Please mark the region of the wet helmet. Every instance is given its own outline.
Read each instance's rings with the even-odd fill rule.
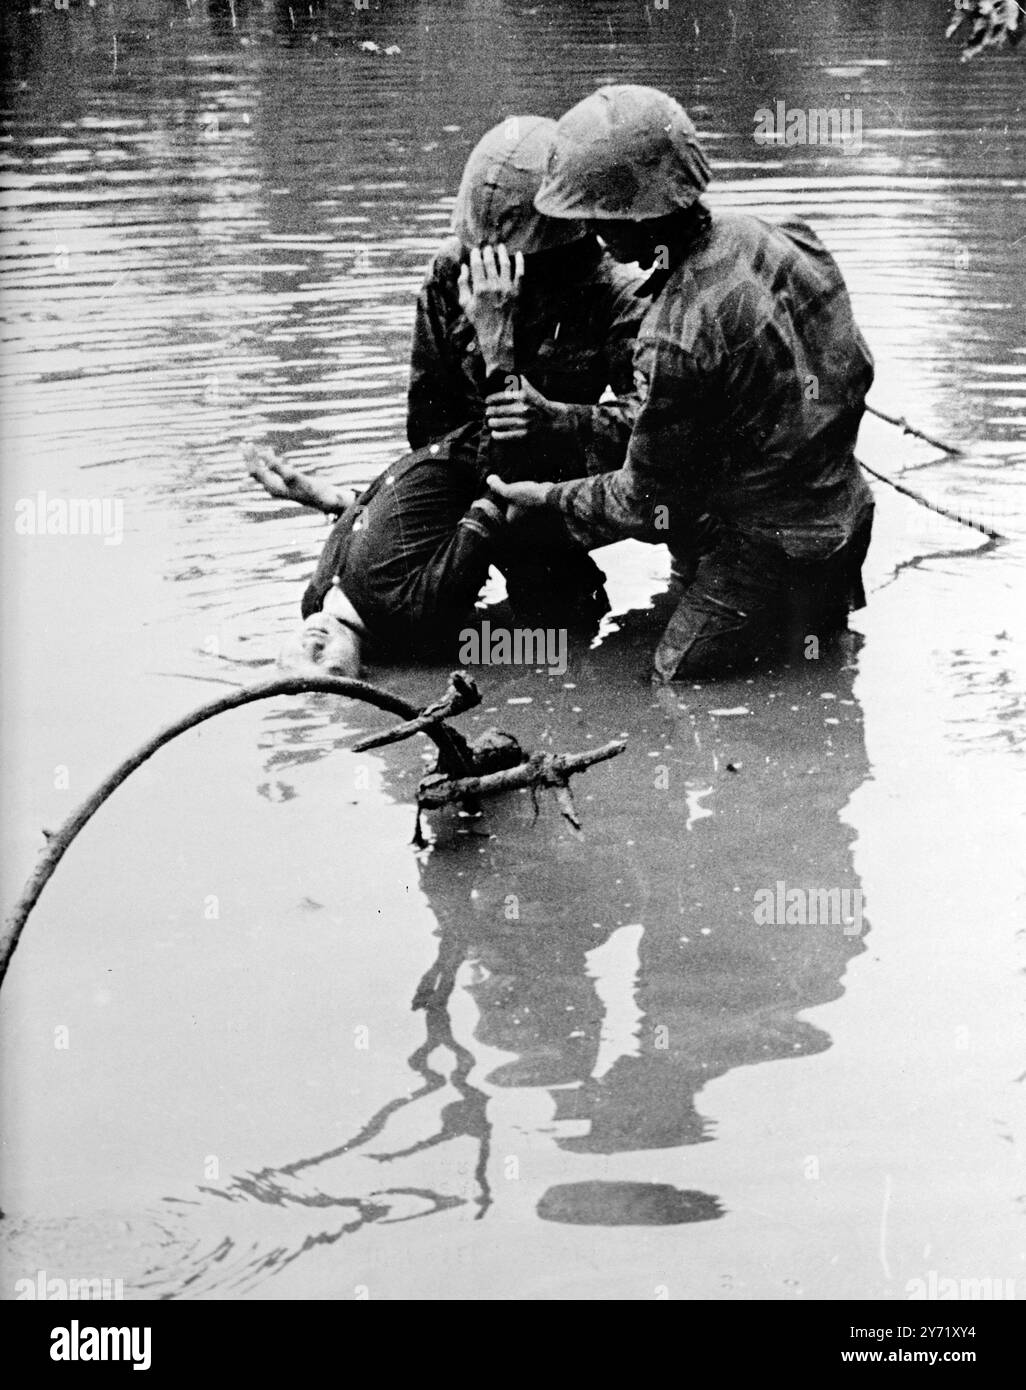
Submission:
[[[481,138],[467,160],[454,208],[452,231],[466,247],[503,242],[511,252],[536,253],[568,244],[587,235],[587,230],[579,220],[553,220],[538,212],[533,204],[546,170],[557,122],[532,115],[507,118]]]
[[[641,220],[662,217],[694,203],[708,184],[711,170],[693,123],[677,101],[657,89],[636,85],[606,85],[572,108],[559,120],[546,176],[534,203],[538,211],[551,218]]]

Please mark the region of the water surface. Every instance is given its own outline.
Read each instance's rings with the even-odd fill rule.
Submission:
[[[337,480],[367,480],[401,449],[412,297],[446,227],[463,160],[483,130],[510,113],[557,114],[601,81],[639,80],[669,89],[688,106],[709,142],[717,205],[809,217],[841,262],[878,365],[874,402],[965,449],[955,461],[874,421],[861,440],[866,460],[1011,537],[995,547],[881,489],[868,606],[843,647],[795,669],[653,695],[639,677],[657,632],[665,553],[628,543],[602,553],[614,609],[597,644],[575,648],[567,674],[481,668],[484,704],[464,726],[505,725],[527,746],[576,750],[626,732],[629,752],[578,781],[586,838],[578,843],[550,804],[513,797],[470,828],[439,816],[428,852],[411,847],[413,789],[426,752],[412,743],[359,757],[349,747],[380,715],[313,697],[245,709],[178,741],[132,778],[82,835],[37,907],[4,992],[4,1296],[22,1276],[122,1277],[129,1297],[603,1298],[904,1297],[913,1278],[1025,1278],[1022,1230],[1022,547],[1026,358],[1022,341],[1023,88],[1016,54],[959,65],[939,22],[902,5],[536,4],[260,4],[104,0],[63,13],[19,3],[4,11],[3,513],[40,494],[121,501],[123,539],[6,535],[4,895],[10,902],[51,826],[150,730],[231,683],[267,675],[327,527],[257,495],[239,464],[242,441],[267,438]],[[775,105],[859,107],[861,149],[757,146],[754,113]],[[756,925],[755,894],[778,883],[861,893],[860,928]],[[418,703],[441,690],[443,669],[376,671],[375,677]]]

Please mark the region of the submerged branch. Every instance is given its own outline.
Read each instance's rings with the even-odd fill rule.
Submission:
[[[580,822],[574,807],[569,785],[569,777],[601,761],[607,760],[623,752],[626,746],[626,739],[616,739],[596,749],[576,754],[534,753],[513,767],[477,776],[453,778],[439,772],[425,777],[418,787],[418,810],[431,809],[454,803],[461,803],[467,798],[479,798],[517,789],[554,789],[561,812],[575,830],[580,830]]]

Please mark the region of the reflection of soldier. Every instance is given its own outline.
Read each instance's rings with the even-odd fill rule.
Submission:
[[[699,1143],[710,1136],[695,1099],[707,1082],[735,1067],[823,1051],[830,1038],[797,1015],[840,994],[847,962],[864,948],[851,922],[839,917],[813,924],[767,922],[756,913],[760,893],[829,894],[831,903],[850,903],[859,889],[841,811],[867,772],[861,712],[851,693],[857,637],[850,633],[815,659],[767,676],[758,686],[723,681],[687,710],[646,706],[640,729],[626,726],[638,759],[651,750],[644,782],[632,787],[627,763],[619,763],[611,796],[590,811],[585,846],[554,855],[550,819],[521,834],[504,826],[460,879],[453,850],[437,849],[426,862],[421,885],[439,921],[441,939],[484,968],[468,989],[480,1012],[476,1041],[514,1055],[488,1072],[488,1087],[552,1087],[557,1134],[559,1147],[571,1152],[613,1154]],[[616,642],[589,655],[574,692],[597,726],[623,727],[623,694],[613,669]],[[709,715],[708,707],[751,712]]]
[[[853,655],[860,638],[849,633],[818,658],[764,677],[758,685],[724,681],[689,699],[690,712],[678,708],[676,692],[668,691],[666,724],[654,716],[646,738],[656,750],[645,800],[663,807],[663,815],[649,815],[632,851],[632,867],[647,885],[646,901],[636,914],[646,929],[638,944],[637,987],[620,1005],[620,1015],[638,1018],[636,1055],[625,1052],[603,1072],[558,1095],[560,1117],[587,1116],[588,1132],[560,1142],[573,1151],[607,1153],[701,1142],[708,1135],[694,1098],[707,1082],[737,1066],[822,1051],[830,1039],[797,1014],[838,996],[847,962],[864,947],[844,916],[818,924],[768,923],[755,911],[765,893],[829,891],[832,905],[862,900],[849,849],[854,836],[839,819],[843,808],[868,771],[860,709],[852,697]],[[587,679],[578,673],[578,692],[598,720],[605,676],[600,652]],[[707,714],[708,707],[751,713]]]
[[[544,1219],[588,1224],[653,1224],[712,1219],[721,1213],[715,1197],[649,1182],[647,1168],[625,1183],[623,1161],[610,1171],[597,1157],[676,1148],[712,1139],[698,1097],[707,1083],[737,1067],[824,1051],[831,1039],[801,1014],[840,995],[845,968],[863,944],[842,919],[805,925],[761,919],[755,910],[761,893],[858,890],[843,809],[867,773],[861,711],[851,692],[858,639],[850,633],[815,659],[765,675],[758,684],[725,681],[690,695],[685,709],[670,688],[640,705],[624,700],[623,645],[643,639],[640,615],[631,614],[611,641],[578,659],[572,699],[587,708],[596,729],[626,728],[630,751],[614,768],[592,772],[584,843],[572,842],[550,806],[534,821],[529,797],[489,802],[485,821],[466,839],[440,818],[437,843],[422,861],[420,886],[438,923],[438,953],[410,1000],[423,1019],[423,1035],[389,1101],[331,1150],[231,1183],[229,1196],[310,1208],[325,1220],[327,1241],[375,1220],[391,1222],[469,1206],[482,1219],[496,1203],[516,1206],[515,1186],[501,1181],[509,1153],[557,1146],[569,1180],[552,1184],[536,1206]],[[539,1127],[530,1093],[550,1095],[551,1120]]]
[[[530,825],[530,802],[490,803],[485,822],[493,837],[470,844],[443,838],[425,860],[420,885],[439,924],[439,957],[418,988],[414,1006],[425,1008],[425,1044],[409,1060],[426,1082],[386,1107],[364,1132],[380,1133],[396,1107],[424,1106],[424,1138],[398,1152],[407,1185],[416,1181],[416,1152],[469,1136],[477,1143],[476,1200],[483,1213],[497,1191],[488,1160],[499,1088],[505,1117],[518,1110],[517,1089],[551,1089],[557,1146],[575,1154],[620,1154],[700,1143],[711,1137],[696,1100],[706,1083],[738,1066],[823,1051],[830,1038],[798,1015],[839,995],[847,962],[864,948],[849,922],[839,919],[804,925],[765,921],[756,911],[760,893],[824,891],[849,903],[858,889],[842,809],[867,773],[861,711],[851,694],[858,637],[848,634],[813,660],[767,675],[758,686],[723,681],[681,710],[675,692],[663,708],[646,704],[634,728],[628,721],[636,781],[625,758],[608,777],[604,798],[590,805],[584,845],[569,844],[550,810]],[[586,1183],[557,1188],[544,1213],[558,1220],[617,1221],[623,1212],[600,1215],[604,1198],[637,1214],[639,1221],[702,1219],[718,1214],[700,1194],[687,1194],[699,1215],[681,1216],[682,1198]],[[617,639],[583,658],[574,693],[597,727],[625,727],[620,647],[643,625],[629,614]],[[454,988],[471,996],[480,1015],[471,1038],[453,1027]],[[447,1079],[423,1070],[427,1057],[443,1045],[457,1061]],[[493,1056],[485,1074],[470,1075],[480,1051]]]

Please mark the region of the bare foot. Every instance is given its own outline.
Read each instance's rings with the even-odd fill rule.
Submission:
[[[355,501],[356,493],[355,489],[341,489],[303,473],[269,448],[247,444],[243,450],[248,472],[272,497],[293,501],[303,506],[329,514],[339,514]]]

